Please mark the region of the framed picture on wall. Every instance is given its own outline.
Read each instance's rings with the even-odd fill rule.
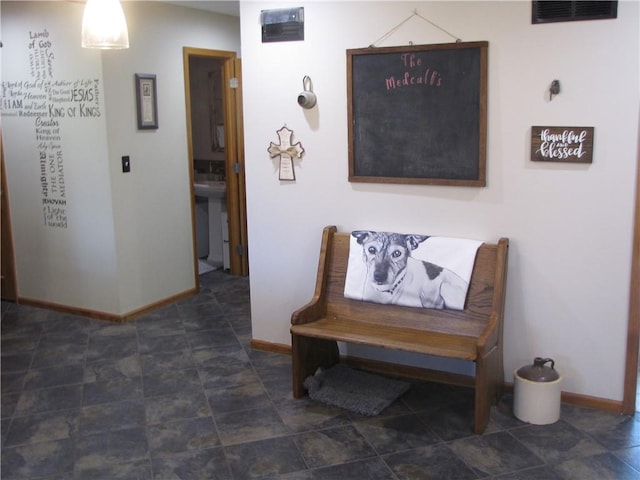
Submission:
[[[152,74],[135,74],[137,114],[138,129],[158,129],[158,124],[157,99],[156,75]]]

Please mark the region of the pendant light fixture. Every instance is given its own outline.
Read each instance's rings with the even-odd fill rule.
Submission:
[[[84,12],[82,26],[82,48],[107,49],[124,49],[129,48],[129,41],[126,21],[122,7],[119,0],[87,0]]]

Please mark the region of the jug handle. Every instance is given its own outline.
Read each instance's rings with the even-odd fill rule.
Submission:
[[[555,369],[554,368],[555,363],[553,359],[549,358],[536,357],[534,360],[534,364],[537,366],[543,367],[545,364],[551,362],[551,369]]]

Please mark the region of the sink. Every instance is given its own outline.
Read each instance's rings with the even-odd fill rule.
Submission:
[[[223,265],[225,260],[224,251],[224,245],[221,216],[223,211],[226,211],[226,182],[224,181],[201,179],[196,177],[194,184],[194,192],[195,196],[207,198],[209,234],[209,253],[207,259],[210,263]]]
[[[224,198],[226,193],[226,183],[222,181],[197,180],[194,184],[194,191],[196,196],[211,198]]]

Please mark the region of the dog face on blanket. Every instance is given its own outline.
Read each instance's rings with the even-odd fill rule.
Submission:
[[[382,303],[398,304],[429,308],[446,308],[447,305],[464,304],[467,287],[467,283],[454,272],[429,262],[422,261],[411,257],[411,252],[429,237],[422,235],[407,235],[394,233],[367,231],[355,231],[351,233],[363,249],[363,259],[367,267],[367,271],[362,299]]]

